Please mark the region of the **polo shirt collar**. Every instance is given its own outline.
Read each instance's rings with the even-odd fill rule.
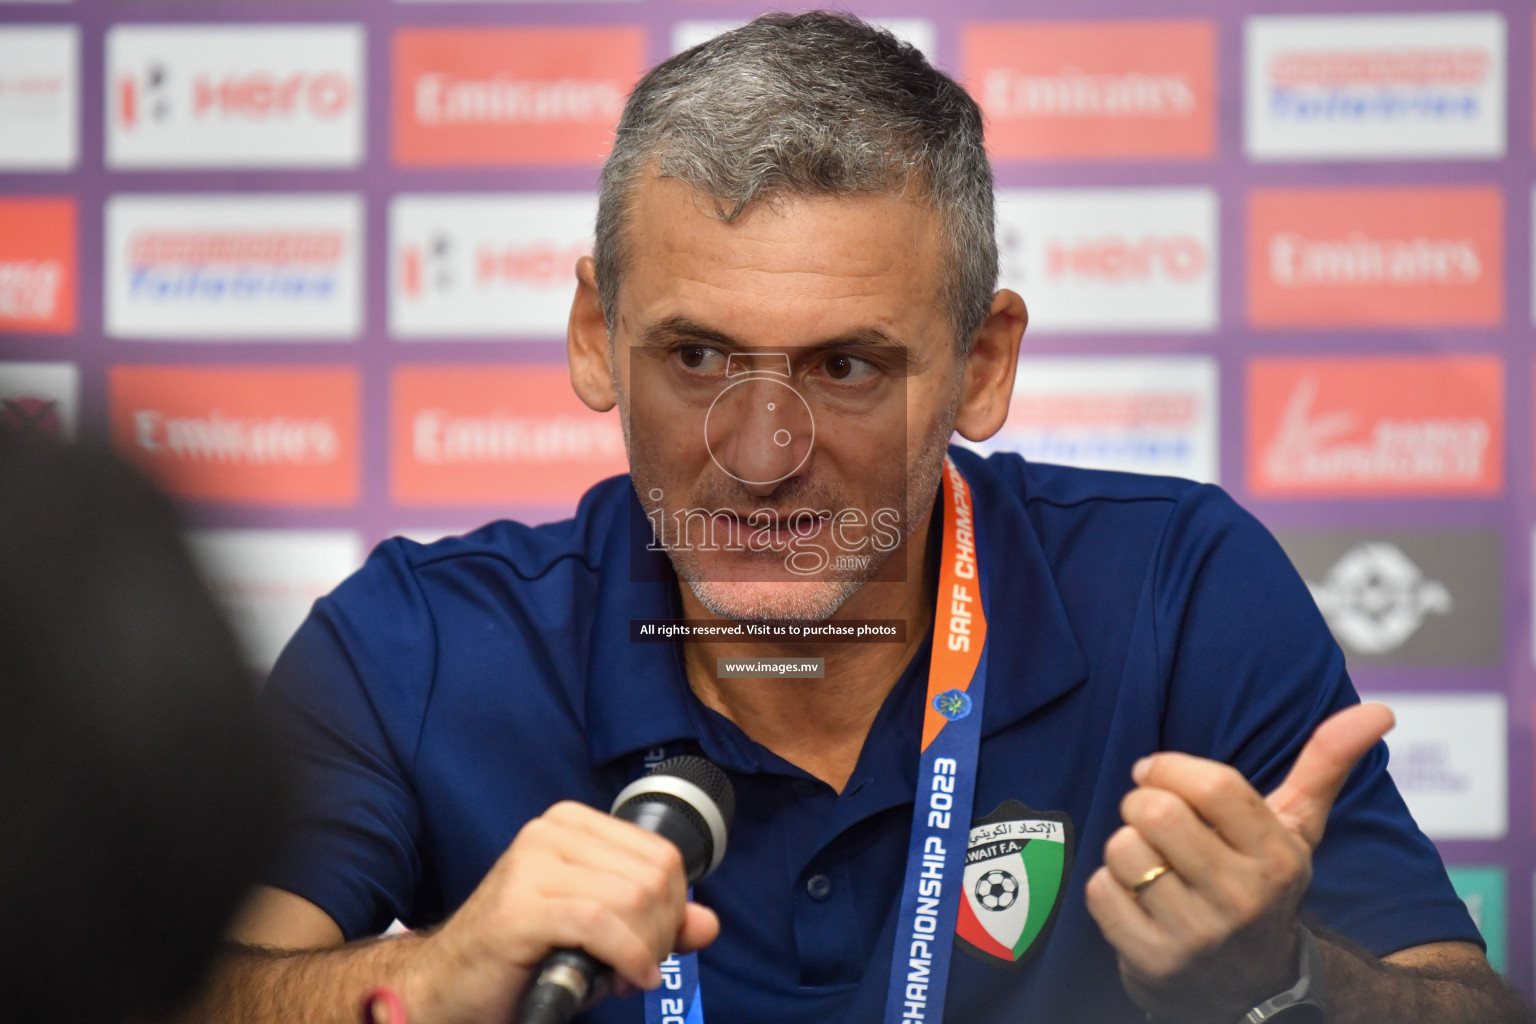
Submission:
[[[718,726],[688,687],[679,644],[630,642],[629,620],[681,618],[676,578],[665,552],[647,550],[648,522],[626,477],[621,508],[614,509],[597,560],[600,578],[589,640],[585,702],[587,743],[593,764],[605,765],[623,756],[681,741],[698,742],[707,757],[738,771],[757,771],[760,758],[735,734]],[[1050,566],[1026,511],[1026,494],[995,465],[968,450],[952,447],[950,452],[972,489],[979,555],[986,577],[988,622],[988,684],[982,735],[987,736],[1010,726],[1084,682],[1088,665],[1074,634]]]

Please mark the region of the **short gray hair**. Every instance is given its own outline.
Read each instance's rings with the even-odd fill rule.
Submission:
[[[753,202],[778,198],[911,192],[938,211],[945,243],[943,296],[961,356],[988,315],[997,280],[992,173],[984,149],[981,110],[953,79],[933,68],[917,49],[850,15],[820,11],[794,15],[772,13],[671,57],[644,76],[628,98],[602,178],[595,237],[596,278],[607,323],[614,326],[620,279],[625,266],[625,212],[639,178],[648,170],[679,179],[715,201],[722,219],[730,223]]]

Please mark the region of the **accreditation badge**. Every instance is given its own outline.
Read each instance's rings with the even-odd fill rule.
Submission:
[[[975,820],[969,834],[964,873],[964,896],[957,918],[956,933],[962,948],[990,963],[1021,964],[1040,947],[1053,924],[1072,865],[1074,838],[1070,817],[1061,812],[1035,812],[1016,800],[1007,800],[986,816]]]

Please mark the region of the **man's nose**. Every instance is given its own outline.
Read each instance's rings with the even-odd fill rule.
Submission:
[[[772,377],[755,377],[737,383],[721,396],[709,419],[709,447],[720,467],[757,497],[768,496],[787,479],[807,468],[814,430],[808,406],[789,384]]]

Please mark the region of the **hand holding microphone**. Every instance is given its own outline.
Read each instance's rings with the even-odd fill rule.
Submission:
[[[413,972],[400,984],[413,1024],[497,1024],[513,1020],[534,1024],[565,1020],[605,982],[609,972],[638,989],[661,984],[659,963],[674,951],[688,952],[710,944],[720,928],[713,911],[687,901],[687,886],[718,865],[735,804],[728,781],[718,767],[700,757],[665,761],[619,794],[612,817],[577,802],[561,802],[525,825],[473,894],[441,928],[427,936]],[[528,1004],[515,1013],[525,992]]]

